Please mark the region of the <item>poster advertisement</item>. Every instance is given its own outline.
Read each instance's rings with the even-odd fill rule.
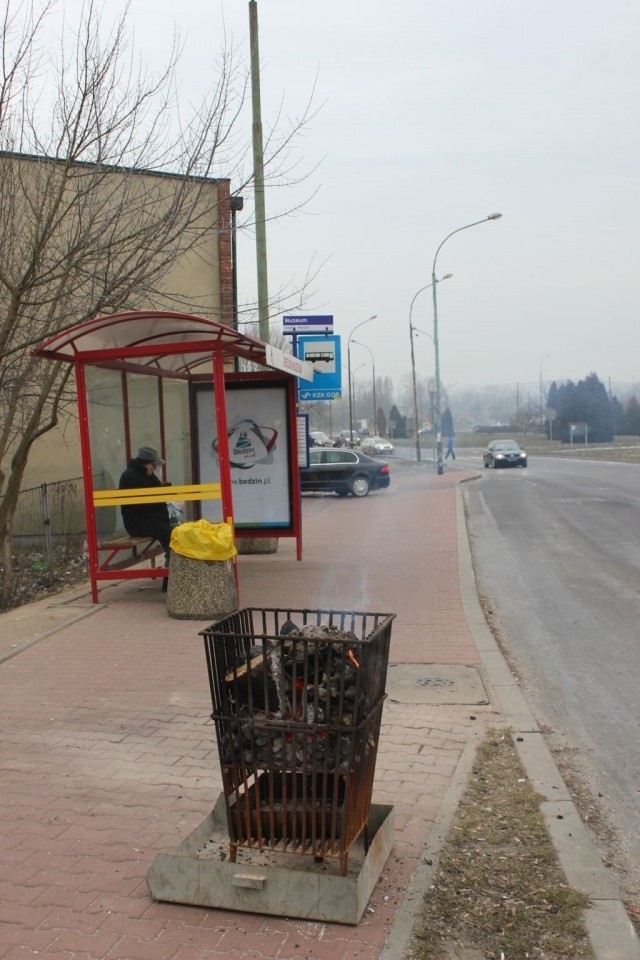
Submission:
[[[285,384],[272,382],[261,385],[229,382],[226,387],[226,396],[229,448],[235,524],[239,528],[290,528],[292,524],[288,453],[289,445],[287,411],[287,393]],[[206,386],[198,386],[196,395],[197,435],[200,482],[219,482],[220,477],[217,450],[218,441],[213,402],[213,389]],[[202,516],[212,522],[222,522],[221,503],[217,501],[202,501]]]

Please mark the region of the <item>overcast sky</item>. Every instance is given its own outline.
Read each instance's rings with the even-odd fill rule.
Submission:
[[[390,0],[302,2],[298,0],[258,0],[263,121],[267,133],[282,100],[288,116],[302,113],[317,75],[315,102],[321,109],[296,147],[301,169],[316,169],[299,191],[267,193],[267,214],[273,214],[318,189],[302,214],[268,226],[269,290],[303,278],[310,264],[322,264],[306,312],[332,314],[345,341],[357,323],[378,314],[354,336],[373,350],[377,376],[403,377],[410,371],[409,308],[415,293],[429,281],[436,248],[451,231],[499,210],[503,219],[473,227],[449,239],[438,256],[437,273],[455,275],[438,287],[441,375],[443,385],[531,383],[582,378],[592,371],[613,384],[640,379],[638,316],[639,153],[640,5],[636,0]],[[130,8],[138,45],[147,59],[165,55],[177,24],[186,43],[180,70],[183,96],[196,99],[213,75],[212,61],[221,44],[223,20],[230,40],[248,56],[249,9],[247,0],[133,0]],[[240,240],[239,301],[255,300],[255,255],[251,237]],[[413,324],[433,334],[431,290],[415,299]],[[415,342],[419,376],[433,374],[433,345],[425,335]],[[352,364],[370,361],[370,353],[352,344]],[[123,0],[110,0],[109,8],[122,11]]]

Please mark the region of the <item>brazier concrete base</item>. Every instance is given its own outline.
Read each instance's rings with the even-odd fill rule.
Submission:
[[[365,854],[362,836],[350,850],[348,876],[341,877],[337,860],[329,859],[316,863],[312,857],[283,853],[238,850],[237,863],[228,862],[229,848],[224,799],[222,794],[212,812],[182,843],[173,854],[157,854],[147,875],[147,882],[154,899],[200,906],[356,925],[360,920],[393,846],[394,807],[372,803],[369,824],[369,849]]]

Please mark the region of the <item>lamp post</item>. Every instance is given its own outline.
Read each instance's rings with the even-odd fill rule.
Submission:
[[[543,391],[542,370],[545,360],[550,358],[551,356],[549,353],[542,358],[540,365],[539,376],[539,414],[540,424],[542,427],[543,419]]]
[[[457,233],[485,222],[501,218],[502,213],[493,213],[482,219],[463,226],[453,231],[446,236],[437,248],[434,258],[432,268],[433,322],[434,332],[433,336],[435,352],[435,384],[436,388],[435,409],[436,449],[437,467],[437,474],[442,475],[444,471],[442,452],[441,409],[440,384],[440,371],[439,348],[438,330],[436,264],[439,252],[448,239]]]
[[[355,395],[355,382],[356,374],[362,367],[366,366],[366,362],[363,362],[355,368],[352,374],[352,377],[350,385],[350,399],[353,394],[354,401],[353,404],[353,410],[355,415],[356,410]],[[352,446],[353,442],[352,434],[350,434],[349,445]]]
[[[350,347],[352,338],[357,329],[366,323],[370,322],[371,320],[376,319],[377,315],[373,315],[361,322],[354,327],[349,335],[347,343],[347,359],[349,386],[349,419],[350,441],[352,441],[353,429],[353,412],[352,401],[351,378],[351,368]]]
[[[412,324],[412,312],[415,301],[419,294],[432,286],[429,283],[418,290],[411,301],[409,313],[409,322],[411,357],[412,379],[414,411],[414,415],[416,438],[416,453],[417,461],[421,463],[421,452],[419,436],[419,417],[417,393],[416,376],[414,345],[414,330],[416,329]],[[438,283],[453,276],[450,272],[434,282]],[[430,335],[426,334],[431,339]]]
[[[374,424],[373,434],[377,434],[377,417],[376,394],[375,367],[375,363],[373,351],[365,344],[354,339],[353,343],[363,347],[370,353],[372,365],[372,380],[373,402],[373,426]]]

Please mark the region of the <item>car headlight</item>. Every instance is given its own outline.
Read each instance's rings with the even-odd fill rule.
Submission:
[[[496,453],[498,454],[495,454],[496,459],[504,459],[504,457],[505,455],[501,453]]]

